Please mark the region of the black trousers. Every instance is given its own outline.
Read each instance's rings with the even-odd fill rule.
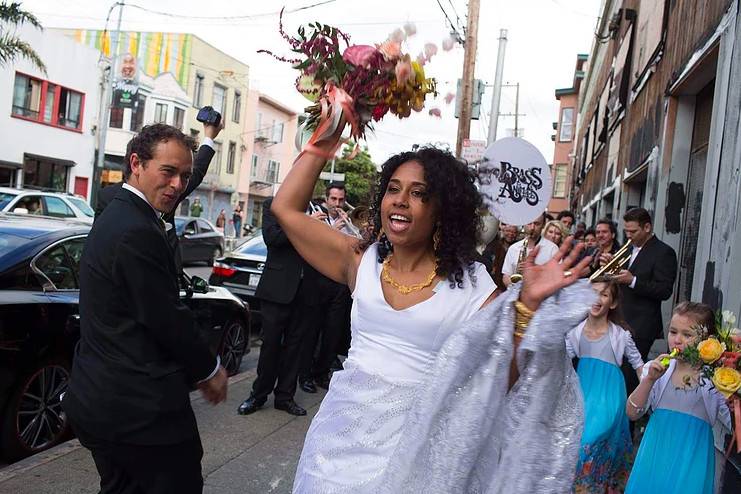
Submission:
[[[264,300],[261,301],[263,340],[257,365],[257,377],[253,384],[252,395],[259,401],[265,401],[272,391],[276,402],[283,402],[293,399],[297,386],[297,379],[300,367],[302,344],[313,327],[320,306],[306,304],[308,300],[316,295],[309,293],[310,288],[302,281],[291,304],[280,304]]]
[[[114,443],[91,436],[73,423],[72,428],[83,446],[91,451],[100,479],[100,494],[167,494],[176,492],[182,494],[201,494],[203,490],[203,481],[201,467],[203,452],[200,437],[183,443],[164,445],[137,445]]]
[[[314,377],[327,377],[331,366],[338,354],[338,349],[343,346],[345,335],[350,329],[350,310],[352,302],[349,289],[345,285],[335,284],[335,291],[330,301],[320,307],[315,325],[309,330],[301,351],[301,365],[299,375],[300,379],[310,379]]]

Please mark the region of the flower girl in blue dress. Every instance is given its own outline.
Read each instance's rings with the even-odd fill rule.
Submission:
[[[632,445],[625,408],[626,400],[626,387],[621,367],[624,357],[639,374],[643,362],[629,331],[625,330],[620,313],[618,284],[603,282],[593,284],[600,297],[591,308],[587,319],[568,333],[566,337],[566,345],[569,356],[579,358],[577,372],[584,397],[585,413],[585,422],[573,491],[579,493],[607,492],[611,490],[622,490],[628,477]]]
[[[668,355],[662,355],[644,366],[640,384],[628,399],[627,412],[630,420],[638,420],[649,408],[652,413],[635,460],[625,494],[664,492],[691,494],[710,494],[714,492],[715,457],[713,439],[713,428],[716,424],[730,431],[731,427],[729,410],[722,394],[716,390],[710,380],[702,378],[699,369],[680,359],[669,360],[667,366],[662,365],[662,360]],[[701,337],[706,329],[712,335],[715,328],[713,311],[708,305],[691,302],[682,302],[674,310],[667,339],[670,348],[681,351]]]

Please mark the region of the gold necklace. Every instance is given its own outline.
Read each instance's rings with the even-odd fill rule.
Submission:
[[[400,293],[404,295],[421,290],[431,285],[437,274],[436,272],[438,265],[435,261],[435,266],[424,282],[410,285],[403,285],[399,283],[391,277],[388,266],[393,255],[390,252],[383,263],[382,274],[382,278],[384,282],[388,283]]]

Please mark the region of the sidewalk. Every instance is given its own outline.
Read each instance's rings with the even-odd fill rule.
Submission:
[[[321,402],[324,392],[312,395],[297,391],[296,401],[307,409],[308,415],[304,417],[295,417],[272,408],[272,397],[263,409],[251,416],[239,416],[236,412],[237,407],[248,394],[255,375],[254,369],[258,351],[254,348],[244,371],[230,380],[228,401],[224,404],[214,407],[202,400],[197,392],[191,394],[192,404],[197,417],[204,451],[202,466],[205,483],[204,492],[216,494],[247,493],[290,493],[296,467],[306,431]],[[20,494],[98,493],[99,479],[90,453],[73,440],[38,455],[0,469],[0,492]]]

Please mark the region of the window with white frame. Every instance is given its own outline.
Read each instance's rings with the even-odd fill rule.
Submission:
[[[227,88],[218,84],[214,84],[212,98],[212,107],[221,114],[225,116],[224,109],[226,108]]]
[[[213,173],[218,175],[221,171],[222,151],[222,143],[220,142],[214,141],[214,151],[215,151],[211,167]]]
[[[566,197],[567,179],[567,164],[556,164],[553,171],[554,173],[553,196],[555,198],[562,198]]]
[[[167,123],[167,105],[163,103],[156,103],[155,106],[154,123]]]
[[[241,91],[235,90],[233,105],[232,119],[235,123],[239,123],[240,119],[241,109]]]
[[[271,183],[277,183],[279,175],[279,162],[273,160],[269,160],[266,175],[266,182]]]
[[[258,174],[258,170],[259,160],[258,155],[254,154],[252,155],[251,164],[251,168],[250,177],[252,178],[256,178]]]
[[[181,130],[183,129],[185,110],[181,108],[175,107],[174,106],[174,111],[173,126]]]
[[[204,90],[205,78],[203,74],[197,73],[195,77],[194,89],[193,104],[195,107],[200,108],[202,104],[203,92]]]
[[[282,142],[283,136],[284,124],[282,123],[275,123],[274,121],[272,131],[272,142],[278,143]]]
[[[561,113],[561,119],[559,129],[559,142],[570,142],[573,138],[573,132],[574,128],[573,121],[574,108],[564,108]]]
[[[236,142],[230,141],[228,145],[227,160],[227,173],[232,174],[234,173],[235,162],[236,156]]]

